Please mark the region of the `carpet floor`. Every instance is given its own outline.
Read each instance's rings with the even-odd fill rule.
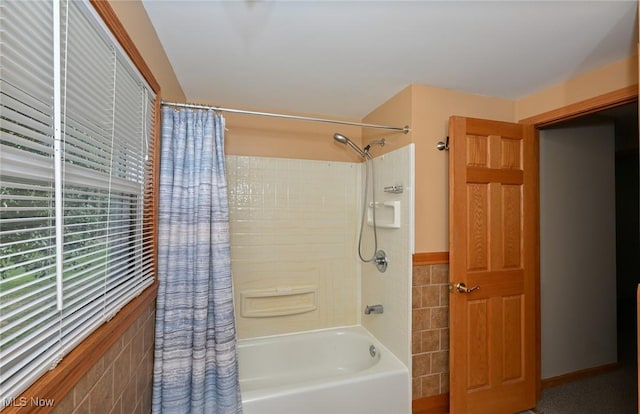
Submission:
[[[543,390],[541,399],[538,403],[536,411],[543,414],[637,414],[637,376],[634,370],[623,367],[616,370]]]
[[[637,355],[634,342],[632,348],[631,346],[619,353],[620,361],[620,367],[615,370],[554,387],[543,389],[541,397],[535,411],[542,414],[638,414],[638,392]]]

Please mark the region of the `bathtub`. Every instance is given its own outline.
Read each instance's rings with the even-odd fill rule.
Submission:
[[[403,364],[365,329],[361,325],[323,330],[239,340],[238,345],[239,376],[244,414],[410,414],[410,386],[408,368]]]

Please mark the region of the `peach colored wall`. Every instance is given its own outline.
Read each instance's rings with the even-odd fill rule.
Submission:
[[[392,150],[394,145],[400,146],[413,141],[416,145],[416,211],[415,252],[431,252],[448,251],[448,159],[446,153],[435,150],[436,143],[448,135],[448,118],[453,115],[476,117],[513,122],[638,83],[638,57],[634,56],[611,64],[536,93],[517,101],[477,95],[418,84],[410,85],[365,117],[363,122],[393,125],[410,125],[412,131],[405,136],[399,135],[387,135],[389,144],[384,150]],[[383,135],[379,132],[363,131],[363,141]],[[412,114],[407,117],[407,110]]]
[[[564,82],[542,90],[518,100],[515,105],[515,119],[520,120],[591,98],[638,83],[638,56],[633,56],[615,62],[587,73],[574,77]]]
[[[229,113],[225,113],[227,133],[225,139],[225,150],[228,155],[244,155],[283,158],[293,158],[313,160],[346,161],[359,162],[360,158],[351,150],[333,140],[333,134],[338,131],[359,145],[361,141],[361,131],[360,127],[256,116]],[[323,118],[339,119],[333,117],[314,114],[289,114]],[[344,121],[360,122],[360,120],[348,119],[340,119]],[[282,112],[261,109],[260,112]]]
[[[363,130],[363,141],[384,136],[388,143],[383,150],[390,151],[411,142],[415,142],[415,201],[415,252],[431,252],[448,251],[448,170],[447,153],[437,151],[436,142],[444,140],[448,133],[448,120],[451,115],[458,115],[508,121],[514,121],[514,102],[508,100],[477,95],[423,85],[414,84],[407,87],[366,116],[362,122],[398,126],[410,125],[412,131],[405,135],[401,133],[391,133],[375,130]],[[383,152],[376,147],[376,153]]]
[[[423,85],[412,85],[412,125],[413,137],[416,147],[416,165],[415,248],[416,252],[437,252],[448,251],[448,153],[436,150],[436,142],[445,139],[448,134],[448,118],[454,115],[483,118],[505,121],[514,121],[514,103],[509,100],[471,94]]]
[[[412,103],[413,87],[409,85],[378,107],[364,118],[361,122],[372,124],[393,126],[398,127],[411,126],[412,116]],[[362,141],[364,145],[371,140],[376,139],[385,138],[386,142],[384,147],[376,147],[371,151],[376,155],[393,151],[408,144],[413,142],[413,130],[406,133],[399,131],[394,131],[366,128],[362,128]]]
[[[332,136],[334,132],[341,132],[360,145],[374,139],[385,137],[388,143],[384,148],[374,147],[375,154],[386,153],[412,142],[416,143],[416,197],[415,252],[433,252],[448,251],[448,162],[447,153],[436,150],[436,143],[448,135],[448,117],[456,115],[492,119],[501,121],[516,122],[526,116],[531,116],[612,91],[637,82],[637,66],[633,66],[629,60],[624,60],[571,80],[517,101],[477,95],[418,84],[410,85],[381,105],[364,118],[361,122],[397,126],[409,125],[412,130],[408,134],[346,126],[257,117],[226,113],[227,127],[226,149],[228,154],[324,160],[350,161],[357,162],[359,157],[343,146],[334,142]]]
[[[184,102],[186,98],[169,61],[145,10],[140,0],[119,1],[113,0],[109,0],[109,3],[145,61],[154,75],[161,87],[162,99],[171,101]]]

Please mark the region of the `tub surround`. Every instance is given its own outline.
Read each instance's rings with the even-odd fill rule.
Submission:
[[[413,215],[414,195],[414,145],[410,144],[374,158],[374,164],[376,191],[376,202],[386,204],[396,203],[399,210],[399,227],[384,227],[388,217],[382,214],[378,218],[378,249],[385,250],[389,261],[387,269],[384,273],[379,272],[373,263],[363,263],[361,283],[362,299],[362,308],[359,312],[363,313],[366,305],[383,304],[384,314],[361,315],[362,325],[389,348],[407,367],[411,367],[411,283],[414,219]],[[373,250],[372,243],[372,226],[365,224],[363,251],[370,255]],[[384,187],[402,186],[403,190],[399,193],[383,191]]]
[[[357,257],[357,241],[359,231],[365,164],[359,163],[227,155],[232,261],[238,333],[239,339],[351,325],[361,323],[386,345],[408,367],[411,363],[410,319],[411,267],[413,248],[413,164],[414,145],[410,144],[374,159],[377,202],[398,202],[400,217],[400,228],[378,228],[379,248],[385,250],[390,260],[388,270],[381,274],[372,263],[360,263]],[[363,251],[367,256],[371,252],[372,226],[365,224]],[[365,305],[383,304],[384,314],[363,315]],[[402,193],[384,192],[383,187],[403,186]]]
[[[389,259],[388,269],[381,274],[373,263],[361,263],[357,254],[362,206],[362,194],[366,164],[359,163],[227,155],[227,162],[230,210],[232,263],[238,336],[242,341],[292,333],[356,325],[373,336],[404,368],[407,380],[399,390],[406,405],[411,401],[411,389],[408,378],[411,365],[411,281],[414,221],[414,145],[410,144],[374,158],[376,202],[394,206],[393,226],[384,226],[385,212],[381,212],[381,225],[378,229],[378,249],[385,250]],[[362,250],[365,257],[372,255],[373,228],[365,221]],[[382,305],[385,312],[364,314],[366,305]],[[396,407],[392,412],[404,412],[404,405],[386,406],[380,403],[373,406]],[[330,395],[319,394],[318,407],[324,407],[323,403]],[[248,381],[243,388],[249,393],[248,402],[253,398]],[[394,187],[403,191],[383,191]]]
[[[231,250],[238,338],[247,338],[358,324],[360,320],[359,297],[359,266],[355,254],[358,220],[357,209],[360,173],[359,163],[242,156],[226,156],[227,164],[230,212]]]

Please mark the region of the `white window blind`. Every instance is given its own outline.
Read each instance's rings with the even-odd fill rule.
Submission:
[[[9,398],[17,396],[99,326],[109,320],[127,303],[153,282],[152,233],[147,216],[151,165],[149,155],[153,148],[152,135],[155,96],[88,3],[75,1],[31,2],[0,0],[0,191],[0,397]],[[61,114],[62,164],[54,163],[54,128],[57,114]],[[56,168],[61,178],[62,217],[56,217]],[[55,24],[60,28],[60,53],[57,57],[53,45]],[[54,100],[56,77],[60,80],[59,101]],[[63,241],[62,252],[56,250],[56,231]],[[54,10],[58,7],[60,19],[54,19]],[[61,65],[56,72],[56,59]]]

